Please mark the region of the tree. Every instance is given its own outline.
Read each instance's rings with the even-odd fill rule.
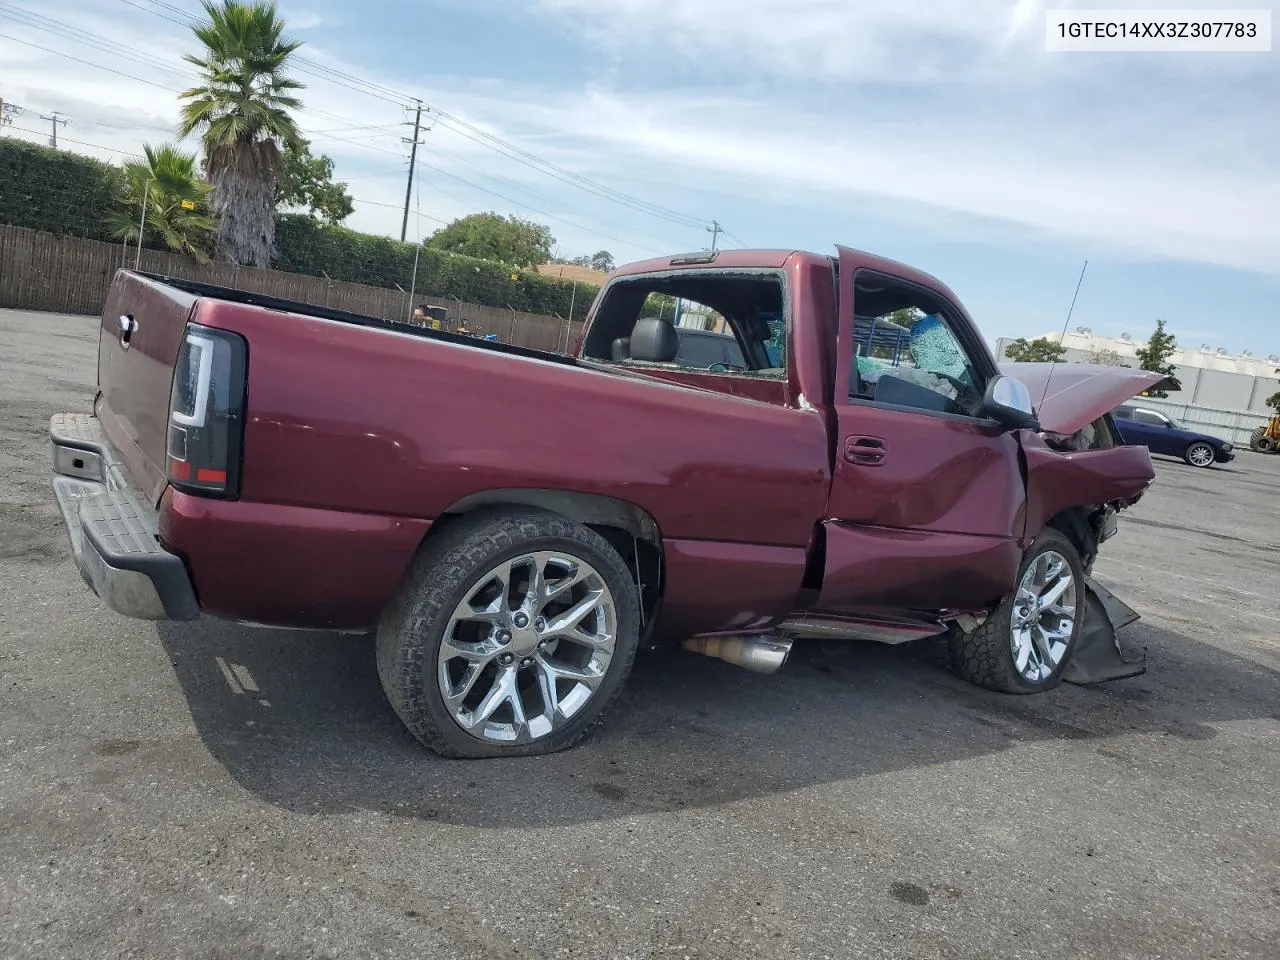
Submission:
[[[201,70],[203,84],[183,92],[179,132],[183,136],[199,131],[202,138],[207,176],[212,184],[211,205],[218,221],[218,248],[223,257],[237,263],[267,268],[272,257],[277,186],[283,167],[282,146],[297,149],[302,141],[290,111],[302,105],[290,92],[303,86],[285,75],[285,69],[300,43],[287,39],[273,2],[265,0],[243,3],[236,0],[202,0],[208,20],[192,29],[205,48],[203,56],[188,55],[184,58]]]
[[[1110,366],[1126,366],[1125,362],[1115,350],[1108,348],[1094,348],[1087,356],[1086,363]]]
[[[190,255],[201,263],[208,262],[216,223],[207,210],[207,198],[211,188],[198,174],[195,155],[181,152],[169,144],[158,147],[143,146],[145,160],[131,160],[123,166],[124,182],[117,209],[107,215],[107,226],[114,238],[128,242],[137,242],[141,228],[144,243],[151,236],[158,237],[169,249]]]
[[[1138,348],[1136,352],[1140,368],[1170,377],[1174,376],[1177,368],[1167,360],[1177,351],[1176,337],[1166,332],[1164,320],[1157,320],[1155,330],[1144,347]],[[1144,395],[1159,398],[1167,397],[1167,391],[1153,389],[1144,391]]]
[[[904,307],[886,314],[882,319],[891,322],[908,330],[912,329],[917,322],[925,316],[924,311],[916,307]]]
[[[1066,348],[1059,343],[1056,343],[1045,337],[1039,337],[1029,341],[1024,338],[1018,338],[1008,345],[1005,350],[1005,355],[1008,360],[1015,362],[1050,362],[1061,361],[1066,353]]]
[[[601,250],[592,255],[573,258],[570,262],[575,265],[581,266],[606,273],[611,272],[616,266],[613,255],[608,250]]]
[[[484,259],[498,261],[518,267],[528,267],[549,262],[555,241],[548,227],[513,216],[501,216],[492,211],[463,217],[434,233],[425,243],[426,247]]]
[[[347,191],[345,182],[333,182],[334,162],[326,154],[318,157],[311,155],[309,141],[302,140],[286,147],[277,188],[277,203],[284,207],[300,208],[327,223],[334,225],[341,224],[354,210],[353,200]]]
[[[1270,407],[1280,413],[1280,391],[1279,391],[1267,398],[1264,402],[1266,406]]]

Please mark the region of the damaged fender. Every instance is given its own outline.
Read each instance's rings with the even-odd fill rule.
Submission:
[[[1091,578],[1085,577],[1086,611],[1076,648],[1062,673],[1062,680],[1077,685],[1088,685],[1138,676],[1146,672],[1147,666],[1146,647],[1136,659],[1127,659],[1120,645],[1117,635],[1118,630],[1140,619],[1140,615]]]

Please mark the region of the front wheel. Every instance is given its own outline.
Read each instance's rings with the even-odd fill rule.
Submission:
[[[1267,427],[1261,426],[1256,428],[1251,432],[1249,444],[1251,450],[1258,452],[1269,452],[1269,447],[1271,444],[1267,437]],[[1268,449],[1261,446],[1264,442],[1268,444]]]
[[[377,663],[384,690],[395,712],[419,741],[441,755],[458,758],[526,756],[563,750],[585,737],[620,691],[633,662],[640,638],[637,589],[620,555],[599,534],[562,516],[526,508],[509,508],[456,519],[419,556],[399,597],[382,617],[377,633]]]
[[[1212,467],[1216,460],[1216,454],[1214,448],[1207,442],[1195,442],[1188,447],[1184,454],[1184,458],[1189,465],[1200,468]]]
[[[1079,639],[1086,604],[1083,566],[1077,550],[1068,539],[1056,530],[1046,529],[1025,554],[1014,593],[992,612],[982,626],[967,634],[954,626],[948,640],[950,661],[953,672],[975,684],[997,691],[1022,694],[1041,692],[1057,686]]]

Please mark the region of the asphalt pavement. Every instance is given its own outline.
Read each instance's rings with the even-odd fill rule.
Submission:
[[[1127,646],[1149,648],[1150,671],[1136,680],[1020,698],[984,692],[946,674],[935,645],[804,644],[780,674],[766,678],[683,652],[642,657],[608,726],[584,747],[549,758],[481,763],[443,761],[422,750],[399,725],[378,688],[371,643],[359,637],[245,628],[215,621],[154,626],[108,612],[77,576],[49,486],[48,416],[90,409],[95,379],[96,321],[0,310],[0,861],[0,957],[29,958],[598,958],[1259,958],[1280,958],[1280,460],[1245,453],[1231,466],[1204,471],[1161,459],[1157,482],[1107,546],[1095,575],[1145,617],[1123,633]]]

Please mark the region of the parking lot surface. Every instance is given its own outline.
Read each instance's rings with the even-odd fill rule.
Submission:
[[[1280,958],[1280,458],[1243,453],[1231,466],[1203,471],[1162,459],[1156,485],[1124,519],[1095,574],[1145,618],[1122,633],[1128,646],[1149,648],[1150,672],[1134,680],[1031,697],[1005,697],[969,686],[945,673],[936,645],[800,644],[782,673],[766,678],[683,652],[642,657],[607,727],[584,747],[548,758],[483,763],[442,761],[420,748],[400,726],[378,689],[371,642],[361,637],[251,629],[213,621],[159,626],[116,617],[86,589],[73,566],[49,485],[48,416],[90,407],[95,379],[96,321],[0,310],[0,732],[0,957],[331,958],[1106,958]]]

